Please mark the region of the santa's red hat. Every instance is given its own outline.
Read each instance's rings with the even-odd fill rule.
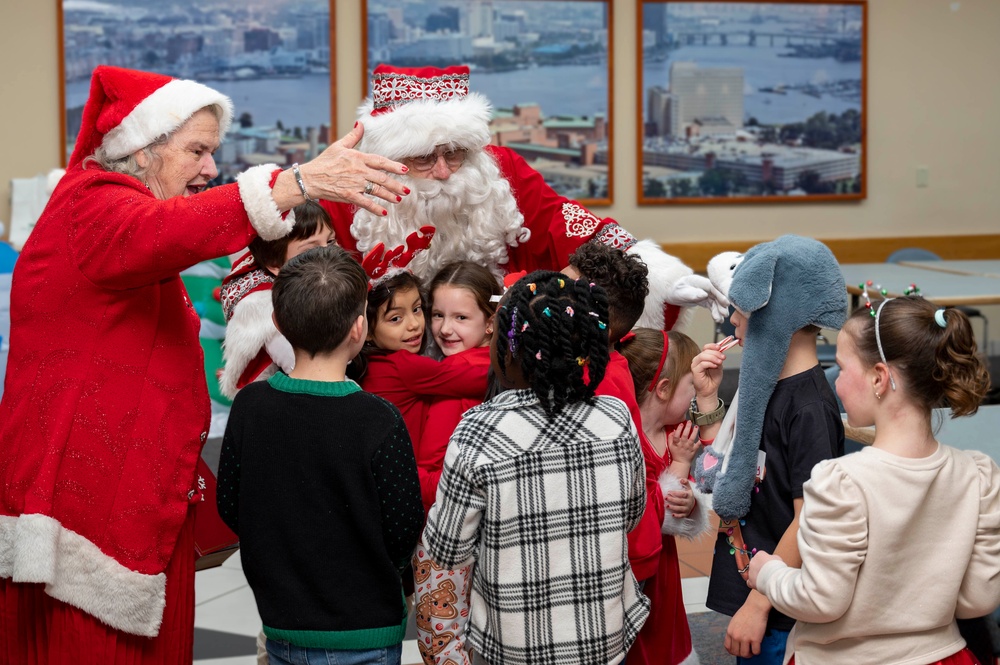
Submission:
[[[371,84],[372,94],[359,109],[359,118],[365,129],[359,149],[396,160],[433,153],[438,145],[478,150],[490,142],[489,122],[492,114],[491,104],[483,95],[469,92],[469,70],[468,66],[404,68],[381,64],[374,69]]]
[[[223,94],[195,81],[172,78],[164,75],[108,66],[97,66],[92,75],[90,94],[83,111],[81,127],[68,168],[78,165],[102,146],[110,159],[118,159],[133,153],[183,125],[195,113],[206,106],[217,105],[223,110],[220,120],[220,137],[227,132],[233,116],[233,106],[231,100]]]

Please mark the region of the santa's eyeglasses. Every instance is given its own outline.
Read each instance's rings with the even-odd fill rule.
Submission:
[[[468,151],[465,149],[454,149],[450,150],[438,150],[433,153],[415,157],[411,157],[405,160],[411,167],[419,171],[428,171],[434,168],[439,159],[443,158],[448,167],[454,169],[461,166],[467,158]]]

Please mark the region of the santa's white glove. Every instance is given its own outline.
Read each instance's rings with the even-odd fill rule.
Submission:
[[[728,315],[729,302],[725,295],[716,289],[707,277],[697,274],[692,274],[679,278],[673,285],[672,294],[666,299],[671,303],[684,306],[701,306],[709,309],[714,320],[721,323]]]

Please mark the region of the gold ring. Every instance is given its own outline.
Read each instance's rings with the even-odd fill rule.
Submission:
[[[364,191],[365,196],[366,195],[370,195],[374,189],[375,185],[372,181],[367,181]]]

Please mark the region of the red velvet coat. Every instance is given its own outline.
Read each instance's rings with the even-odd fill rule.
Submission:
[[[10,349],[0,418],[0,577],[46,584],[46,592],[128,633],[151,636],[157,633],[163,610],[166,567],[197,487],[195,467],[209,428],[210,412],[198,321],[178,272],[201,261],[239,251],[256,235],[244,206],[245,184],[222,186],[194,196],[159,201],[139,180],[93,167],[71,169],[60,182],[19,257],[12,280]],[[251,178],[258,201],[269,200],[270,167]],[[283,223],[272,201],[273,217]]]

